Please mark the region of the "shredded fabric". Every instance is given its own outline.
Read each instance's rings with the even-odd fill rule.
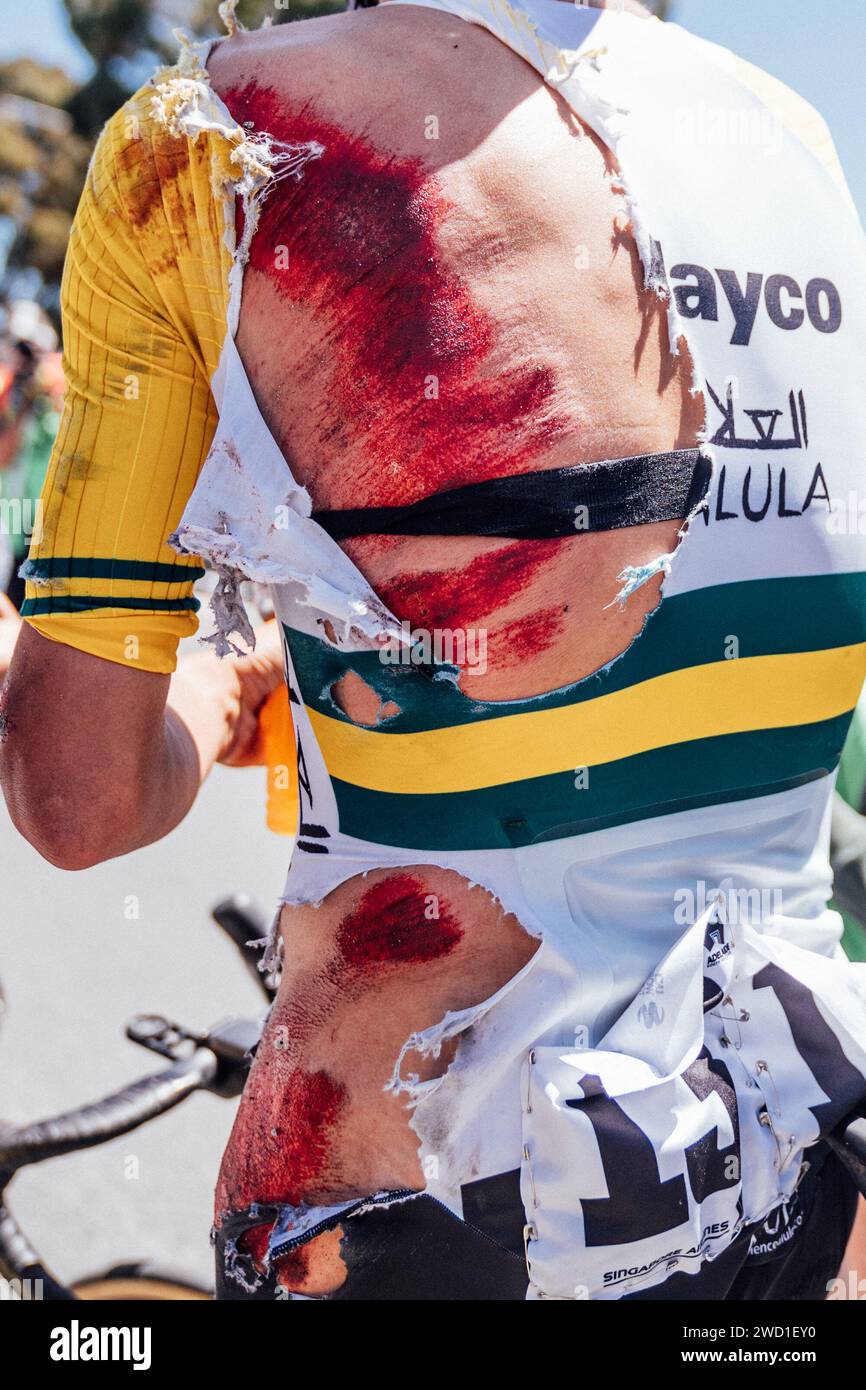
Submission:
[[[628,598],[658,574],[670,575],[673,562],[675,558],[675,552],[662,554],[652,561],[640,566],[626,566],[617,577],[622,586],[615,597],[605,608],[616,606],[621,610],[625,607]]]
[[[524,701],[470,702],[455,684],[379,665],[375,642],[395,620],[316,520],[260,415],[230,332],[214,387],[221,427],[178,531],[177,545],[273,587],[275,612],[284,629],[300,778],[300,830],[282,900],[289,905],[321,903],[337,886],[375,870],[433,866],[486,886],[540,945],[525,967],[491,998],[410,1034],[384,1090],[408,1098],[429,1194],[469,1223],[470,1188],[518,1178],[532,1298],[572,1298],[579,1284],[600,1300],[658,1287],[673,1273],[698,1276],[738,1235],[792,1197],[808,1150],[866,1094],[865,970],[837,959],[838,921],[828,908],[827,815],[835,765],[866,666],[866,557],[861,536],[829,537],[820,504],[749,515],[748,484],[769,435],[759,427],[804,382],[829,421],[838,487],[858,476],[864,424],[854,362],[832,316],[791,328],[772,297],[782,273],[814,255],[815,233],[792,213],[804,180],[819,218],[823,294],[854,284],[849,267],[866,265],[863,240],[833,187],[792,138],[777,162],[747,148],[710,147],[696,164],[677,143],[656,138],[686,102],[738,108],[755,99],[711,47],[675,28],[621,14],[526,0],[530,15],[506,0],[423,0],[493,32],[544,75],[557,71],[556,91],[612,152],[648,288],[666,304],[672,353],[689,348],[697,385],[727,379],[736,365],[747,426],[709,451],[731,504],[686,527],[677,551],[620,572],[619,604],[660,573],[664,600],[625,653],[583,682]],[[329,692],[350,668],[398,708],[383,727],[360,728],[335,708]],[[734,864],[743,920],[720,921],[714,905],[673,911],[681,888]],[[722,239],[741,279],[740,298],[767,330],[740,342],[733,281],[726,305],[713,271]],[[430,1082],[402,1072],[412,1052],[435,1057],[451,1038],[461,1039],[447,1070]],[[717,191],[730,185],[746,203],[790,210],[769,235]],[[847,288],[844,323],[866,337],[866,298]],[[236,623],[237,584],[225,581],[220,622]],[[727,634],[736,632],[753,661],[727,660]],[[686,219],[670,188],[693,188],[695,215]],[[278,967],[280,942],[276,918],[262,966]],[[684,75],[677,90],[658,77],[674,67]],[[761,467],[782,467],[768,452]]]
[[[153,113],[171,133],[196,140],[204,134],[219,137],[212,141],[212,189],[224,208],[226,245],[234,257],[229,279],[228,327],[233,337],[237,330],[243,272],[258,223],[262,203],[276,183],[288,178],[299,179],[307,163],[322,156],[325,148],[317,141],[294,143],[277,141],[266,132],[251,132],[238,125],[211,86],[205,63],[211,44],[193,44],[182,30],[174,31],[182,50],[176,67],[163,69],[154,76]],[[220,7],[230,35],[237,32],[233,0]],[[245,218],[241,243],[236,243],[235,197],[240,198]]]

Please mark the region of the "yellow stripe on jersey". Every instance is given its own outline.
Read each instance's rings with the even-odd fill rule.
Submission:
[[[179,642],[195,628],[195,620],[188,615],[122,610],[109,608],[98,612],[89,611],[78,614],[55,613],[46,618],[30,617],[27,621],[44,637],[108,661],[137,667],[150,672],[171,674],[176,666],[176,650]]]
[[[595,699],[566,706],[420,732],[400,734],[360,728],[307,708],[314,734],[332,777],[368,790],[407,795],[462,792],[599,765],[679,743],[736,733],[817,723],[848,712],[856,705],[866,672],[866,642],[827,650],[734,659],[674,671]]]

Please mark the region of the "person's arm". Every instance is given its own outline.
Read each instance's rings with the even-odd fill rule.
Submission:
[[[182,659],[174,676],[133,670],[49,640],[24,624],[1,706],[0,773],[11,818],[21,833],[50,862],[63,869],[82,869],[154,842],[168,833],[188,813],[202,782],[216,761],[243,762],[256,738],[258,709],[284,676],[275,622],[258,631],[256,652],[250,657],[220,660],[208,651]]]
[[[68,868],[82,868],[160,838],[184,816],[215,758],[232,756],[254,709],[244,665],[204,654],[193,680],[188,667],[170,684],[179,639],[196,631],[194,580],[202,572],[194,557],[179,556],[166,542],[179,520],[213,436],[216,414],[208,384],[225,331],[227,253],[222,209],[213,195],[207,139],[194,143],[171,134],[153,115],[152,94],[147,88],[108,124],[97,146],[71,236],[62,290],[66,401],[42,499],[41,527],[29,554],[22,632],[5,690],[0,771],[11,814],[20,831],[51,861]],[[265,684],[278,679],[278,667],[272,661]]]

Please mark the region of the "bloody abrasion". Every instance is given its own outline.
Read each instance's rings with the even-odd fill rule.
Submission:
[[[309,1073],[293,1067],[283,1079],[270,1066],[264,1094],[260,1094],[255,1071],[250,1078],[223,1161],[217,1197],[217,1218],[222,1210],[242,1210],[254,1202],[299,1205],[328,1171],[331,1135],[346,1104],[346,1089],[325,1071]],[[268,1115],[279,1117],[269,1128]]]
[[[276,1282],[291,1290],[303,1285],[309,1274],[310,1256],[310,1245],[302,1244],[278,1258],[273,1264]],[[264,1272],[267,1266],[267,1253],[272,1226],[265,1224],[260,1224],[244,1232],[238,1241],[238,1249],[243,1253],[249,1255],[260,1272]]]
[[[562,604],[555,607],[546,608],[495,628],[487,636],[487,660],[503,664],[515,665],[552,646],[562,633],[565,625],[564,608]]]
[[[343,961],[350,966],[361,968],[427,963],[450,953],[462,938],[463,932],[453,913],[438,895],[431,893],[429,886],[409,874],[395,874],[368,889],[354,910],[342,920],[338,937],[338,945]]]
[[[477,556],[467,565],[447,570],[427,570],[399,576],[392,584],[379,583],[378,592],[383,601],[400,620],[407,620],[414,626],[431,629],[435,627],[468,627],[493,614],[517,597],[568,541],[556,540],[515,542]]]
[[[297,398],[303,397],[305,416],[304,457],[314,495],[317,473],[348,447],[360,450],[351,468],[353,505],[391,505],[410,502],[455,485],[525,471],[566,422],[555,413],[553,374],[532,359],[495,373],[487,364],[497,341],[493,323],[473,300],[459,275],[445,263],[437,232],[453,213],[438,177],[419,159],[388,156],[363,139],[318,119],[308,106],[295,112],[272,90],[253,82],[225,93],[225,100],[236,121],[286,142],[320,141],[325,152],[306,166],[300,181],[282,180],[264,203],[249,262],[274,286],[280,297],[312,314],[321,326],[323,347],[309,353],[311,383],[303,383],[304,361],[298,363]],[[281,423],[284,444],[292,450],[291,414]],[[307,431],[311,415],[316,419],[312,439]]]
[[[264,1267],[272,1227],[267,1224],[261,1224],[244,1231],[238,1241],[238,1249],[251,1257],[256,1265],[260,1268]]]

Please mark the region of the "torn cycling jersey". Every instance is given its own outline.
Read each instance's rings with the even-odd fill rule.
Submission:
[[[343,881],[372,869],[437,864],[485,887],[542,942],[531,962],[495,996],[407,1040],[390,1085],[412,1103],[428,1191],[462,1219],[484,1227],[482,1192],[508,1186],[520,1208],[531,1298],[616,1298],[698,1270],[794,1194],[810,1147],[866,1094],[866,986],[863,969],[838,958],[839,918],[829,910],[828,816],[835,769],[866,667],[866,539],[849,513],[859,485],[866,412],[857,372],[866,334],[865,249],[857,218],[824,166],[741,77],[734,57],[672,25],[542,0],[399,0],[430,5],[486,28],[523,57],[616,155],[648,286],[668,301],[672,352],[686,340],[708,408],[704,451],[713,463],[708,493],[673,554],[622,577],[622,601],[652,573],[665,572],[661,603],[625,654],[583,681],[532,699],[488,703],[467,699],[446,667],[381,660],[383,649],[404,642],[400,626],[334,540],[334,515],[317,518],[260,416],[230,331],[213,385],[221,416],[212,448],[177,534],[181,549],[205,556],[224,572],[223,628],[239,626],[236,581],[244,576],[270,584],[284,634],[299,767],[300,827],[283,898],[288,904],[318,902]],[[335,680],[355,670],[396,713],[374,729],[355,726],[330,697]],[[338,1218],[339,1211],[285,1209],[271,1234],[273,1251]],[[422,1084],[403,1068],[410,1051],[434,1052],[451,1036],[462,1040],[445,1075]],[[327,149],[301,177],[328,178]]]

